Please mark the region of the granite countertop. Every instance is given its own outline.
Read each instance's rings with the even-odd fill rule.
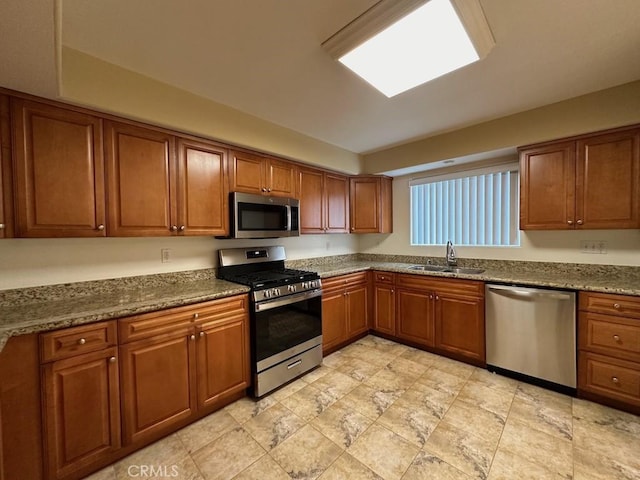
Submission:
[[[148,282],[136,285],[127,279],[90,282],[23,289],[0,293],[0,352],[11,336],[50,330],[180,306],[231,296],[248,292],[250,288],[208,276],[189,280]]]

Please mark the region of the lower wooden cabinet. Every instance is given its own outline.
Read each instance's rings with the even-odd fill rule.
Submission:
[[[427,347],[433,347],[435,338],[433,311],[434,307],[434,295],[433,291],[404,288],[397,288],[397,303],[396,318],[397,322],[396,333],[397,337]]]
[[[392,336],[396,334],[395,303],[395,277],[393,273],[381,272],[373,272],[373,306],[373,331]]]
[[[368,271],[331,278],[323,281],[322,319],[323,341],[323,353],[326,355],[348,341],[369,331],[369,311],[370,307],[369,294],[369,280]]]

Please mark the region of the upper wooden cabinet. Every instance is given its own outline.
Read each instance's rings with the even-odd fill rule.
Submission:
[[[300,168],[299,174],[300,222],[301,233],[349,233],[349,180],[346,176],[309,168]]]
[[[105,236],[105,202],[102,139],[102,124],[99,118],[87,114],[30,101],[14,98],[11,103],[13,140],[16,221],[16,237],[86,237]],[[139,175],[134,182],[144,177]]]
[[[359,176],[350,178],[350,217],[351,233],[392,233],[392,179],[388,177],[374,176]]]
[[[118,236],[215,235],[225,235],[228,231],[227,208],[228,202],[226,173],[227,151],[212,143],[177,138],[162,131],[113,122],[105,122],[108,199],[109,236]]]
[[[10,148],[11,142],[9,105],[9,97],[0,94],[0,239],[5,238],[9,238],[13,236],[13,218],[12,211],[13,199],[12,195],[11,156],[11,152]]]
[[[521,196],[520,201],[520,228],[524,230],[547,229],[611,229],[640,228],[640,128],[632,128],[612,131],[600,134],[580,137],[573,140],[524,147],[520,149]]]
[[[296,179],[297,167],[293,163],[244,152],[232,151],[230,179],[230,187],[231,191],[275,196],[297,198],[296,188]]]

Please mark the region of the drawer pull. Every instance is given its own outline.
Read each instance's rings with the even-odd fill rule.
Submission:
[[[613,339],[617,342],[620,342],[620,336],[618,335],[613,335]]]
[[[194,319],[198,319],[199,318],[199,314],[198,313],[194,313],[193,316]]]
[[[617,377],[613,376],[612,379],[611,379],[614,384],[618,384],[619,383],[619,379]]]
[[[117,357],[113,356],[109,358],[109,363],[113,363],[112,364],[116,362],[116,358]]]
[[[301,364],[303,360],[299,359],[298,360],[292,363],[287,366],[287,369],[290,369],[295,367]]]
[[[80,345],[82,345],[86,344],[86,339],[84,338],[80,338],[77,343]]]
[[[619,305],[621,304],[615,303],[614,302],[613,307],[616,309],[620,309],[621,306]]]
[[[205,335],[205,332],[204,331],[200,331],[202,332],[199,332],[199,335],[202,339]]]
[[[189,336],[189,339],[192,341],[194,341],[196,338],[195,334],[193,334]]]

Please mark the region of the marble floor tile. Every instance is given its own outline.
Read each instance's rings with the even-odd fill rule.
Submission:
[[[436,390],[439,390],[450,394],[457,395],[462,388],[466,384],[466,379],[460,377],[450,373],[445,372],[435,367],[430,367],[425,373],[416,380],[416,383],[422,384],[430,387]]]
[[[342,449],[311,426],[308,424],[271,451],[270,454],[274,459],[287,473],[291,478],[312,480],[320,476],[342,453]]]
[[[111,465],[85,478],[85,480],[116,480],[115,466]]]
[[[220,410],[180,430],[176,433],[189,453],[193,452],[204,446],[217,438],[227,430],[238,427],[239,423],[225,410]]]
[[[513,401],[509,415],[512,418],[530,427],[567,440],[572,440],[573,436],[573,421],[571,405],[565,405],[560,403],[539,401],[532,402],[523,400],[516,396]]]
[[[233,480],[290,480],[289,476],[275,460],[269,455],[264,455],[262,457],[233,478]]]
[[[429,386],[419,383],[417,383],[407,390],[396,400],[395,404],[411,408],[415,408],[430,414],[437,418],[442,419],[456,398],[455,394],[450,393],[434,389]]]
[[[346,363],[353,359],[353,357],[350,357],[344,354],[342,351],[338,350],[323,358],[322,363],[325,367],[336,369],[345,363]]]
[[[554,405],[558,408],[567,407],[571,407],[573,402],[573,398],[569,396],[533,385],[522,382],[518,384],[514,397],[533,403],[550,405]]]
[[[573,452],[574,462],[574,480],[635,480],[640,479],[640,468],[628,465],[629,461],[625,462],[606,455],[602,455],[591,450],[587,450],[580,448],[574,448]]]
[[[389,388],[375,388],[365,384],[361,384],[340,400],[354,410],[374,420],[384,413],[405,391]]]
[[[267,451],[271,450],[306,424],[306,422],[281,404],[277,404],[249,420],[243,424],[243,428]]]
[[[117,479],[128,479],[131,477],[129,473],[130,467],[135,468],[143,466],[164,467],[168,468],[176,464],[187,456],[189,453],[179,438],[177,434],[173,434],[136,452],[124,458],[115,464],[114,467]]]
[[[325,375],[335,370],[323,364],[317,368],[314,369],[299,378],[306,383],[312,383],[320,378]]]
[[[304,420],[308,422],[320,414],[338,400],[338,397],[329,391],[323,391],[319,390],[312,385],[308,385],[297,392],[283,399],[279,402]]]
[[[309,384],[301,379],[298,379],[276,390],[269,394],[269,397],[277,401],[281,401],[283,399],[300,390]]]
[[[424,446],[428,438],[440,421],[438,417],[432,414],[429,410],[417,408],[413,405],[403,404],[396,402],[378,418],[377,423],[387,428],[420,448]]]
[[[426,479],[441,480],[470,480],[474,478],[450,465],[438,457],[426,451],[420,451],[401,480],[422,480]]]
[[[399,357],[408,360],[418,363],[426,367],[432,366],[439,356],[435,354],[414,348],[408,347],[406,351],[402,353]]]
[[[488,480],[561,480],[565,477],[556,472],[549,470],[542,465],[530,461],[518,455],[507,450],[498,449],[494,457],[488,477]]]
[[[373,375],[365,380],[364,383],[375,388],[390,388],[404,391],[413,385],[418,377],[413,375],[398,372],[396,368],[391,366],[392,362],[390,363]]]
[[[384,367],[352,357],[345,357],[347,360],[339,365],[336,370],[360,382],[365,380],[372,376]]]
[[[482,431],[482,435],[489,443],[490,441],[493,449],[497,446],[505,424],[505,420],[496,414],[477,405],[462,400],[456,399],[448,410],[443,419],[446,422],[472,434],[477,434]]]
[[[428,367],[414,361],[400,357],[398,357],[387,365],[386,368],[393,372],[411,377],[417,378],[421,375],[426,371]]]
[[[321,480],[384,480],[384,478],[380,476],[354,458],[349,453],[345,452],[318,478]]]
[[[252,464],[265,454],[265,450],[240,426],[229,431],[199,450],[193,453],[192,457],[203,476],[207,480],[229,480]]]
[[[425,446],[424,450],[436,456],[452,466],[460,470],[473,478],[483,480],[487,477],[495,449],[493,441],[485,439],[480,431],[473,434],[442,421],[430,436]]]
[[[348,393],[360,384],[360,382],[343,373],[335,370],[309,384],[321,391],[326,392],[332,396],[339,399]]]
[[[385,479],[390,480],[399,480],[408,468],[419,451],[418,447],[410,443],[398,435],[378,424],[374,424],[346,451],[360,462]]]
[[[374,421],[370,418],[365,416],[352,408],[348,402],[343,402],[341,399],[311,421],[311,425],[335,443],[343,448],[347,448],[352,445],[355,441]]]
[[[393,360],[397,357],[395,354],[382,351],[373,347],[361,344],[355,343],[341,350],[343,354],[383,367]]]
[[[498,448],[506,450],[526,460],[537,464],[568,479],[572,477],[573,468],[572,441],[557,437],[530,427],[514,419],[509,415]]]
[[[456,376],[466,380],[473,374],[476,369],[477,368],[465,363],[464,363],[444,357],[439,357],[432,362],[432,366],[442,371]]]
[[[259,400],[254,399],[249,397],[245,397],[225,407],[223,410],[230,414],[237,422],[241,424],[256,416],[277,403],[275,399],[271,396],[266,396]]]
[[[508,414],[514,397],[514,391],[509,392],[501,389],[495,388],[483,382],[474,380],[473,375],[463,387],[458,394],[457,399],[476,405],[495,414],[502,419],[506,420]]]
[[[362,345],[368,346],[373,348],[379,351],[396,356],[398,356],[402,354],[411,347],[406,346],[384,338],[375,336],[374,335],[370,335],[357,341],[356,343]]]
[[[469,380],[480,383],[495,390],[499,390],[508,393],[513,394],[516,390],[519,384],[519,382],[511,378],[487,371],[489,370],[479,368],[475,368]]]

